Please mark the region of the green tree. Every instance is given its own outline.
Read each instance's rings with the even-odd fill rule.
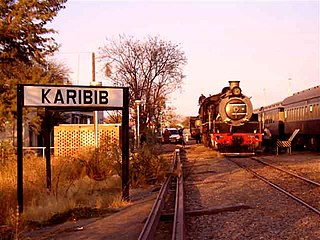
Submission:
[[[185,54],[180,48],[178,44],[163,40],[158,37],[149,37],[143,40],[136,40],[132,37],[121,35],[118,40],[112,39],[108,39],[104,47],[100,48],[100,60],[104,63],[106,76],[117,86],[127,86],[130,90],[130,107],[135,110],[136,109],[134,103],[137,98],[143,100],[143,105],[140,105],[140,124],[142,132],[151,122],[159,126],[160,117],[165,106],[166,101],[169,95],[181,87],[184,76],[183,73],[183,67],[187,62]]]
[[[66,81],[67,77],[67,69],[61,65],[46,60],[47,56],[54,53],[58,49],[58,45],[54,40],[53,35],[56,31],[45,26],[54,19],[60,9],[64,8],[65,0],[51,0],[47,1],[35,0],[0,0],[0,103],[0,130],[4,127],[6,122],[13,122],[16,114],[16,84],[21,83],[62,83]]]
[[[46,27],[47,24],[52,21],[55,16],[57,16],[59,10],[63,8],[67,0],[51,0],[47,1],[35,0],[0,0],[0,57],[1,63],[9,63],[19,61],[27,63],[33,63],[33,61],[40,63],[45,62],[45,57],[58,49],[58,45],[52,36],[55,30]]]

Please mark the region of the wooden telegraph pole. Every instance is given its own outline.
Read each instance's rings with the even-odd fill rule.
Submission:
[[[98,132],[98,111],[94,111],[93,114],[94,132],[95,143],[95,147],[96,149],[99,145]],[[95,54],[96,53],[92,52],[92,81],[90,85],[93,86],[100,86],[102,85],[101,82],[96,82],[95,75]]]

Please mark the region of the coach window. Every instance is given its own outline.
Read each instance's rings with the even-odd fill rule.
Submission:
[[[294,120],[295,118],[295,113],[293,107],[291,110],[292,116],[291,120]]]
[[[316,114],[317,114],[316,110],[316,106],[315,103],[312,107],[312,114],[313,118],[316,118]]]
[[[307,119],[308,117],[307,111],[307,107],[306,105],[303,109],[303,114],[304,118],[302,119]]]
[[[296,118],[296,109],[292,109],[293,115],[293,120],[297,119]]]
[[[296,113],[294,107],[292,110],[292,120],[295,120],[296,116]]]
[[[304,117],[304,119],[308,119],[309,115],[308,117],[308,111],[307,106],[305,106]]]

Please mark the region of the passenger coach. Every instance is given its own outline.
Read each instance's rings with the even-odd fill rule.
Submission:
[[[316,86],[293,94],[293,95],[286,98],[282,101],[268,106],[261,107],[258,112],[264,127],[268,127],[273,136],[273,142],[277,139],[287,139],[293,133],[295,129],[300,129],[300,130],[294,141],[294,145],[299,148],[316,149],[320,150],[320,86]]]

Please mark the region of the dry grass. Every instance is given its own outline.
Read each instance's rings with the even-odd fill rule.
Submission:
[[[121,196],[121,152],[113,146],[104,145],[104,149],[99,149],[94,151],[84,150],[79,155],[72,158],[52,158],[51,164],[52,180],[52,187],[50,191],[46,188],[46,169],[45,160],[37,157],[31,154],[24,157],[23,162],[24,213],[20,216],[17,213],[17,172],[16,155],[12,151],[4,156],[0,156],[0,237],[2,240],[1,229],[11,229],[10,236],[18,236],[19,232],[30,225],[35,226],[58,223],[75,218],[88,217],[106,213],[105,210],[121,208],[131,203],[122,201]],[[161,156],[161,149],[154,146],[146,146],[131,155],[130,159],[131,187],[136,187],[160,181],[164,178],[169,162]]]
[[[121,202],[121,179],[118,175],[110,176],[105,176],[102,181],[97,181],[89,177],[86,173],[86,166],[76,159],[62,159],[52,158],[52,188],[49,192],[46,187],[46,176],[45,161],[41,158],[29,157],[24,159],[23,164],[24,211],[20,219],[20,228],[29,222],[40,222],[38,223],[48,222],[53,216],[67,211],[71,209],[82,208],[101,209],[115,206],[117,202]],[[0,226],[6,225],[12,229],[16,228],[17,183],[16,162],[16,156],[12,155],[3,161],[0,167]]]

